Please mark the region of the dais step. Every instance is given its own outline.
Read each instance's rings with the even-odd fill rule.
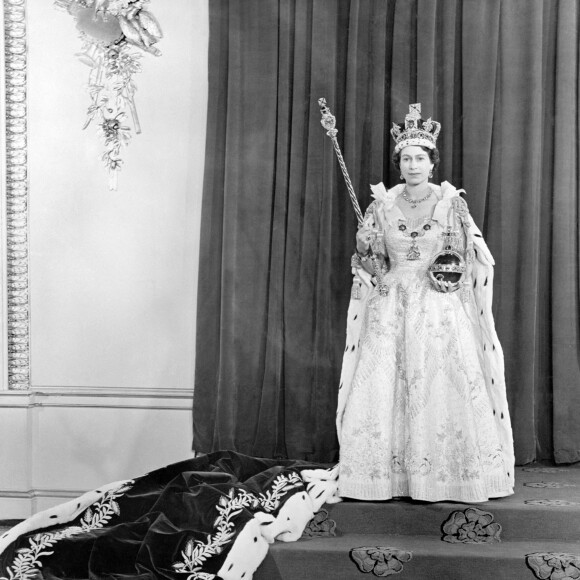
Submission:
[[[347,533],[364,534],[424,535],[441,538],[443,525],[457,512],[464,512],[470,508],[489,514],[493,521],[501,526],[501,537],[502,541],[515,540],[550,539],[568,541],[576,539],[580,547],[580,505],[568,505],[563,499],[554,503],[549,499],[538,498],[536,503],[528,503],[521,497],[501,499],[479,504],[461,504],[444,502],[432,504],[404,500],[385,502],[343,502],[338,504],[323,506],[328,513],[328,517],[336,523],[337,534]]]
[[[530,558],[546,567],[541,555],[548,553],[562,554],[579,552],[578,542],[548,541],[544,540],[503,542],[488,544],[450,544],[434,538],[375,534],[346,534],[340,537],[328,538],[303,539],[295,543],[277,543],[271,547],[268,555],[254,576],[254,580],[359,580],[394,574],[402,579],[419,580],[533,580],[540,577],[547,578],[551,576],[537,576],[528,562]],[[358,548],[371,548],[371,553],[367,559],[368,567],[362,570],[351,553]],[[392,567],[390,574],[386,574],[375,566]]]

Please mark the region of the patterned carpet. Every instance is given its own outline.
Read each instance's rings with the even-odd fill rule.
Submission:
[[[411,580],[555,580],[580,578],[580,463],[569,466],[529,466],[516,468],[515,495],[474,505],[447,502],[427,503],[404,499],[385,502],[362,502],[350,501],[324,506],[323,512],[318,514],[318,523],[298,542],[285,544],[278,542],[272,546],[264,562],[254,576],[254,580],[354,580],[401,573]]]

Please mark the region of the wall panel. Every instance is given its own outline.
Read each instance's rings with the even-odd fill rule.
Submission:
[[[196,295],[207,97],[208,0],[152,0],[150,8],[160,22],[166,36],[159,44],[162,57],[142,56],[142,72],[135,76],[137,108],[143,132],[123,152],[124,165],[116,192],[108,190],[106,170],[101,162],[102,144],[94,127],[82,130],[90,100],[86,88],[89,69],[74,57],[82,45],[71,16],[55,9],[51,1],[4,0],[3,7],[19,4],[27,17],[16,25],[26,32],[26,127],[28,248],[26,254],[29,298],[30,388],[24,391],[9,390],[6,361],[7,313],[2,310],[2,378],[0,386],[0,519],[23,517],[111,481],[133,477],[155,468],[191,456],[191,404],[194,372]],[[2,210],[6,212],[7,186],[2,182]],[[1,220],[2,240],[6,238],[6,220]],[[3,164],[7,144],[3,139]]]

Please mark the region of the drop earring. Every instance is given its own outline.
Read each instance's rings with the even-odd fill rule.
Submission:
[[[404,178],[402,174],[400,176],[400,180],[404,180]]]
[[[432,169],[429,173],[429,178],[432,178],[433,176],[433,171]]]

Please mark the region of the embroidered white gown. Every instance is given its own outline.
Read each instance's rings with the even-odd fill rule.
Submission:
[[[338,484],[339,496],[369,500],[383,500],[402,495],[426,501],[450,500],[476,502],[513,493],[513,445],[503,377],[503,359],[491,316],[491,290],[484,288],[478,300],[471,286],[462,298],[462,291],[443,293],[433,289],[427,269],[434,256],[443,249],[443,237],[450,201],[458,192],[448,184],[436,191],[440,199],[432,216],[414,220],[407,219],[394,202],[400,188],[387,192],[381,184],[373,187],[377,199],[365,218],[384,231],[384,238],[390,261],[390,269],[383,279],[390,290],[384,298],[370,285],[363,300],[352,300],[348,321],[357,331],[350,327],[343,371],[342,402],[339,396],[338,426],[341,445]],[[487,277],[479,280],[480,286],[491,287],[493,271],[489,263],[487,272],[476,264],[471,279],[477,285],[476,274]],[[420,254],[417,260],[407,259],[412,240],[410,232],[417,232],[416,241]],[[482,239],[477,241],[475,255],[482,261],[487,249]],[[480,236],[473,222],[470,235]],[[487,294],[489,304],[480,304]]]

